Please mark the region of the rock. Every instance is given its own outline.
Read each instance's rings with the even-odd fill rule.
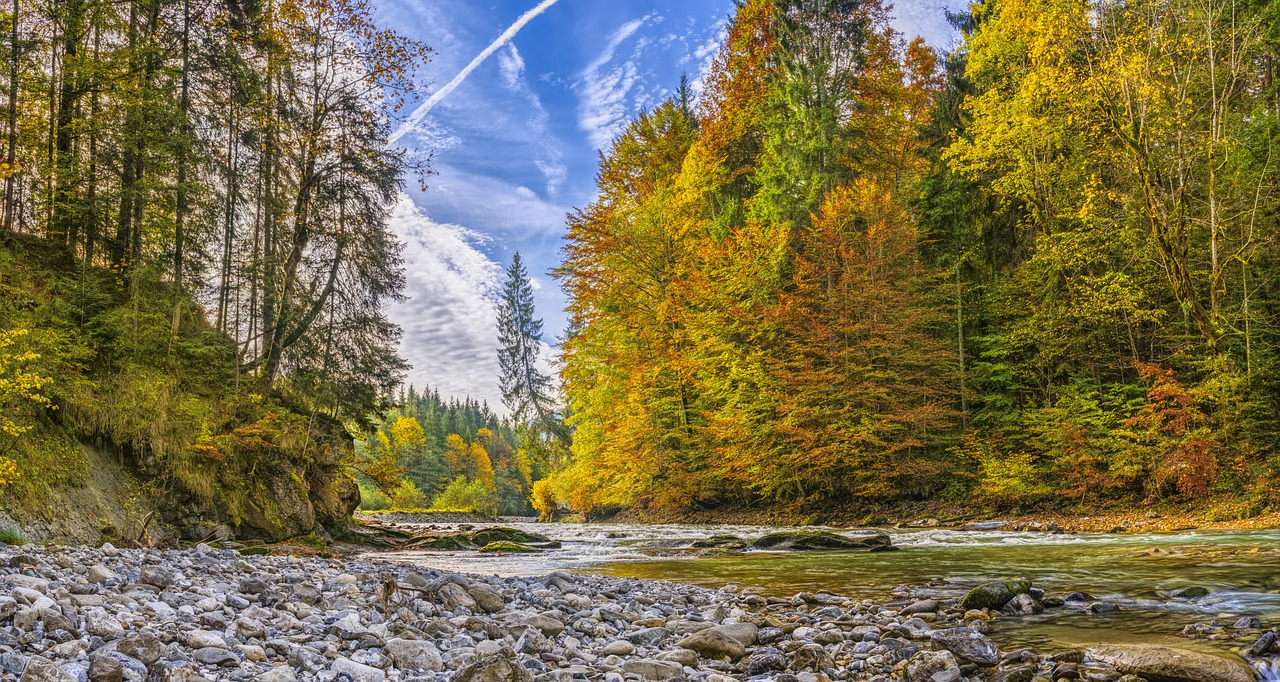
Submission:
[[[637,675],[647,680],[665,680],[683,676],[683,667],[678,663],[646,659],[625,661],[622,666],[624,672]]]
[[[468,587],[467,592],[481,610],[487,613],[495,613],[502,610],[505,606],[505,600],[500,592],[488,586],[479,584]]]
[[[607,645],[602,649],[602,653],[607,656],[612,655],[623,657],[631,655],[635,650],[635,646],[630,642],[626,640],[615,640]]]
[[[954,656],[948,651],[919,651],[909,659],[906,668],[908,682],[956,682],[960,677],[961,673],[959,665]]]
[[[103,555],[107,557],[112,558],[119,556],[119,550],[109,542],[104,542],[100,549],[100,550]]]
[[[215,667],[231,667],[239,664],[239,658],[232,652],[224,648],[216,647],[205,647],[194,650],[192,657],[196,660],[205,665]]]
[[[18,682],[77,682],[76,678],[65,671],[48,659],[38,655],[31,657],[27,660],[25,668]]]
[[[530,543],[548,543],[552,540],[548,537],[534,533],[530,533],[506,527],[496,526],[472,532],[469,537],[474,545],[482,547],[493,543],[504,542],[526,545]]]
[[[694,651],[707,658],[726,658],[736,661],[744,657],[746,653],[744,645],[736,639],[714,627],[690,635],[678,643],[680,647]]]
[[[141,632],[122,639],[117,646],[117,651],[125,655],[140,661],[145,665],[150,666],[160,658],[163,652],[163,647],[159,639],[153,632]]]
[[[1029,615],[1043,612],[1044,606],[1034,600],[1030,594],[1024,593],[1016,595],[1001,608],[1001,612],[1010,615]]]
[[[1262,626],[1261,622],[1258,618],[1250,616],[1240,617],[1233,625],[1233,628],[1237,630],[1243,630],[1260,629]]]
[[[791,663],[790,667],[794,670],[811,670],[815,672],[821,672],[835,666],[834,661],[824,647],[816,644],[806,644],[791,654]]]
[[[487,544],[480,548],[478,552],[485,553],[535,553],[541,551],[541,549],[525,544],[505,541],[499,541]]]
[[[87,576],[89,583],[94,584],[103,584],[110,580],[119,578],[115,573],[105,566],[101,564],[96,564],[89,569]]]
[[[715,629],[725,634],[741,643],[745,648],[754,645],[758,639],[759,629],[755,624],[743,622],[745,623],[738,623],[716,626]]]
[[[386,676],[383,670],[359,663],[346,658],[338,658],[330,665],[330,670],[335,673],[348,675],[355,682],[385,682]]]
[[[751,545],[758,549],[789,550],[804,551],[827,550],[867,550],[892,546],[889,536],[881,532],[852,536],[840,535],[826,531],[786,531],[766,535],[754,541]]]
[[[279,666],[265,673],[257,675],[257,682],[297,682],[297,677],[293,669],[287,666]]]
[[[1173,590],[1168,593],[1169,598],[1177,598],[1194,599],[1204,597],[1211,593],[1207,588],[1200,586],[1190,586]]]
[[[748,667],[749,675],[756,676],[773,672],[785,670],[787,666],[787,659],[779,653],[765,652],[752,655]]]
[[[990,531],[999,529],[1008,525],[1008,521],[983,521],[981,522],[972,522],[965,525],[963,530],[970,531]]]
[[[1278,637],[1277,633],[1273,631],[1269,631],[1265,633],[1246,650],[1245,655],[1254,658],[1263,656],[1276,651],[1277,647]]]
[[[175,581],[173,574],[168,571],[158,567],[152,566],[145,566],[139,572],[139,582],[159,588],[163,590],[172,586]]]
[[[121,624],[114,616],[99,608],[89,610],[84,613],[85,625],[85,630],[91,635],[107,638],[115,638],[124,634],[125,630]]]
[[[395,638],[387,641],[383,649],[391,658],[397,667],[402,669],[438,672],[442,670],[443,665],[440,653],[433,643],[427,641],[411,640]]]
[[[469,610],[475,609],[477,605],[475,599],[461,586],[455,583],[449,582],[440,587],[439,593],[445,604],[450,608],[454,608],[461,607]]]
[[[1121,673],[1170,682],[1254,682],[1253,672],[1245,665],[1209,654],[1161,646],[1136,644],[1130,645],[1113,644],[1090,647],[1086,651],[1086,659],[1109,665]]]
[[[210,648],[227,648],[227,643],[221,635],[213,632],[202,630],[196,630],[187,634],[186,641],[187,646],[193,649]]]
[[[685,667],[697,667],[699,663],[700,658],[697,652],[681,648],[677,648],[672,650],[660,652],[656,657],[657,660],[677,663]]]
[[[738,537],[730,535],[713,535],[709,537],[695,540],[690,547],[706,549],[710,548],[727,549],[744,549],[751,544],[747,541]]]
[[[1030,682],[1035,678],[1036,672],[1036,667],[1028,665],[1023,665],[996,671],[990,678],[990,682]]]
[[[930,637],[935,646],[950,652],[960,659],[982,666],[996,666],[1000,660],[998,648],[992,640],[970,628],[951,628],[933,632]]]
[[[910,615],[922,613],[937,613],[939,606],[939,601],[932,599],[926,599],[915,602],[899,611],[899,615]]]
[[[95,653],[89,657],[88,676],[91,682],[123,682],[124,676],[124,669],[120,662],[105,653]]]
[[[535,615],[524,619],[524,624],[538,630],[544,635],[550,637],[554,637],[560,634],[565,628],[564,624],[560,621],[543,615]]]
[[[532,672],[510,659],[505,652],[481,657],[459,670],[450,678],[450,682],[533,682]]]
[[[673,634],[673,631],[665,627],[651,627],[624,634],[625,638],[638,646],[654,646]]]
[[[981,609],[998,610],[1002,608],[1017,595],[1027,593],[1031,587],[1031,582],[1026,580],[987,583],[974,588],[966,594],[961,603],[961,607],[965,609]]]

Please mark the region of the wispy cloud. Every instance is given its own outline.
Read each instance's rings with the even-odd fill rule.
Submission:
[[[391,306],[389,313],[404,329],[401,353],[412,364],[409,380],[419,386],[429,385],[445,395],[477,397],[496,405],[500,400],[496,379],[498,372],[496,350],[496,314],[492,303],[501,269],[476,247],[487,238],[461,226],[438,223],[429,218],[403,194],[393,211],[391,225],[406,245],[404,255],[408,266],[406,290],[410,300]]]
[[[538,5],[522,14],[515,22],[504,31],[459,72],[453,79],[436,91],[424,102],[416,108],[403,124],[394,131],[387,141],[389,145],[394,144],[405,134],[409,132],[441,101],[461,85],[464,80],[490,56],[513,39],[524,26],[555,4],[558,0],[543,0]]]
[[[532,139],[540,141],[540,153],[534,164],[544,176],[547,194],[552,197],[558,194],[568,175],[568,171],[563,161],[563,155],[560,142],[553,135],[550,128],[550,118],[539,97],[528,84],[525,74],[525,62],[514,44],[508,44],[499,58],[500,70],[506,85],[511,91],[526,98],[530,105],[530,114],[526,122]]]
[[[580,97],[579,110],[579,126],[598,149],[607,149],[612,141],[625,127],[632,113],[627,97],[640,78],[636,62],[633,58],[610,68],[618,48],[655,17],[651,14],[625,23],[614,33],[606,47],[582,72],[574,86]]]

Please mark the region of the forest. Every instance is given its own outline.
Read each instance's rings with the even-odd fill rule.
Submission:
[[[556,498],[579,510],[740,507],[765,504],[829,510],[924,499],[1024,510],[1225,499],[1242,515],[1277,503],[1279,265],[1277,246],[1280,25],[1274,4],[1244,0],[988,0],[951,19],[963,36],[958,49],[944,56],[892,29],[888,6],[874,0],[742,0],[699,96],[688,88],[634,120],[599,161],[597,200],[570,216],[559,278],[570,302],[571,329],[561,355],[573,453],[547,483]]]

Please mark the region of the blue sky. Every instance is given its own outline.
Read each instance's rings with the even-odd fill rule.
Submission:
[[[733,2],[724,0],[380,0],[380,22],[428,43],[436,52],[427,69],[429,110],[417,112],[398,132],[396,143],[414,150],[434,150],[434,170],[425,192],[411,179],[393,217],[393,227],[405,243],[409,301],[391,307],[389,316],[405,329],[401,352],[413,366],[408,381],[449,395],[478,397],[499,408],[493,298],[512,255],[519,250],[533,275],[538,311],[545,321],[544,341],[554,345],[564,326],[564,298],[548,272],[558,264],[566,213],[593,200],[597,155],[634,115],[661,102],[675,89],[683,72],[697,82],[718,49]],[[899,3],[894,12],[897,28],[910,36],[920,35],[945,52],[957,40],[944,18],[944,8],[963,8],[964,0],[919,0]],[[446,87],[504,33],[511,36],[451,89]]]

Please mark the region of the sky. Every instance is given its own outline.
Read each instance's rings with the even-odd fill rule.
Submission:
[[[379,22],[426,43],[436,51],[423,73],[428,83],[421,99],[404,110],[391,141],[418,155],[433,154],[425,192],[416,178],[406,178],[405,193],[393,212],[392,227],[404,243],[408,301],[390,306],[389,317],[403,328],[402,355],[413,365],[407,380],[419,388],[431,387],[445,396],[477,398],[503,413],[498,385],[495,300],[514,252],[520,252],[531,276],[538,314],[544,319],[545,354],[549,363],[565,325],[564,298],[550,272],[559,264],[566,214],[593,201],[598,155],[635,115],[664,101],[685,73],[697,84],[719,48],[734,3],[729,0],[379,0]],[[966,0],[903,0],[894,8],[895,26],[910,38],[919,35],[942,52],[954,48],[957,38],[945,18],[945,10],[966,7]]]

